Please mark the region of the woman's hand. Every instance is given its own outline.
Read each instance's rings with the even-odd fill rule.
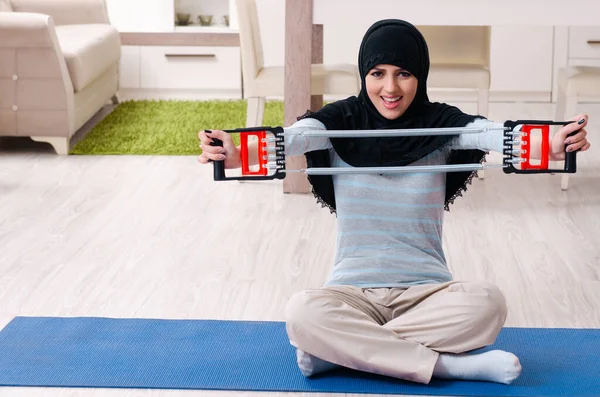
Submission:
[[[571,123],[561,128],[553,137],[551,143],[549,161],[561,161],[565,160],[565,145],[568,145],[566,149],[569,152],[578,150],[585,151],[589,149],[591,145],[587,138],[586,139],[587,133],[585,127],[588,121],[588,115],[582,114],[568,120],[571,121],[578,121],[575,123]],[[571,137],[566,136],[577,130],[580,130]]]
[[[207,130],[198,132],[198,136],[201,142],[200,147],[202,153],[198,158],[198,162],[205,165],[211,161],[218,161],[225,160],[225,169],[237,168],[241,168],[240,152],[238,147],[236,147],[234,141],[229,133],[219,130]],[[210,143],[213,142],[213,138],[219,139],[223,142],[223,146],[211,146]]]

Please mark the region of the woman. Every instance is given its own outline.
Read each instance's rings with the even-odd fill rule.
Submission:
[[[511,353],[498,350],[468,355],[462,353],[493,344],[506,319],[507,309],[502,292],[490,283],[454,281],[448,269],[442,247],[442,226],[444,211],[464,191],[474,174],[470,172],[412,173],[392,175],[360,174],[309,177],[316,198],[338,215],[337,253],[331,275],[323,287],[299,292],[290,299],[285,310],[287,329],[291,344],[296,347],[299,368],[308,377],[340,366],[427,384],[433,377],[510,383],[521,374],[519,359]],[[328,105],[316,112],[308,113],[286,131],[302,129],[350,130],[480,126],[501,127],[502,123],[491,122],[482,117],[467,115],[455,107],[428,101],[426,82],[429,70],[429,54],[424,38],[412,24],[398,20],[382,20],[370,27],[362,40],[358,62],[362,85],[361,94]],[[502,130],[491,130],[487,133],[450,136],[367,138],[309,138],[286,135],[286,155],[305,155],[310,167],[345,167],[480,163],[488,150],[502,151]],[[203,152],[198,161],[224,160],[227,168],[239,168],[239,153],[228,134],[221,131],[199,132]],[[564,160],[564,144],[569,143],[568,150],[587,150],[591,146],[585,137],[586,115],[574,119],[581,121],[562,128],[553,138],[551,160]],[[223,147],[210,147],[211,137],[224,140]],[[578,133],[565,142],[566,135],[578,129]],[[539,159],[539,152],[530,155]]]

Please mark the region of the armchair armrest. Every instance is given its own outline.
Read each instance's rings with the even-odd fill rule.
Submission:
[[[8,89],[0,89],[0,111],[10,118],[8,126],[0,126],[0,135],[22,135],[29,136],[40,135],[40,131],[47,127],[60,131],[74,131],[74,121],[70,119],[68,112],[73,106],[74,96],[73,86],[64,56],[58,41],[54,24],[51,17],[47,15],[21,12],[0,12],[0,79]]]
[[[0,13],[0,48],[52,48],[56,42],[54,27],[51,19],[48,15],[29,13]]]
[[[45,14],[51,16],[54,21],[55,25],[92,24],[110,24],[105,0],[11,0],[13,11]]]

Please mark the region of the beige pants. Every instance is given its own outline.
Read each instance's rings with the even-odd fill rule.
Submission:
[[[323,360],[349,368],[403,379],[421,383],[429,383],[439,353],[461,353],[489,345],[493,343],[504,324],[507,312],[504,296],[498,288],[488,283],[451,281],[447,283],[416,286],[407,289],[395,288],[382,288],[366,289],[350,286],[334,286],[302,291],[292,296],[285,309],[287,333],[293,346]]]

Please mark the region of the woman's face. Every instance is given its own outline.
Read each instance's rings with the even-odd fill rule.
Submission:
[[[371,101],[382,116],[390,120],[396,119],[402,115],[410,105],[415,97],[417,91],[418,83],[417,78],[405,70],[393,65],[375,65],[368,73],[365,79],[366,90]]]

